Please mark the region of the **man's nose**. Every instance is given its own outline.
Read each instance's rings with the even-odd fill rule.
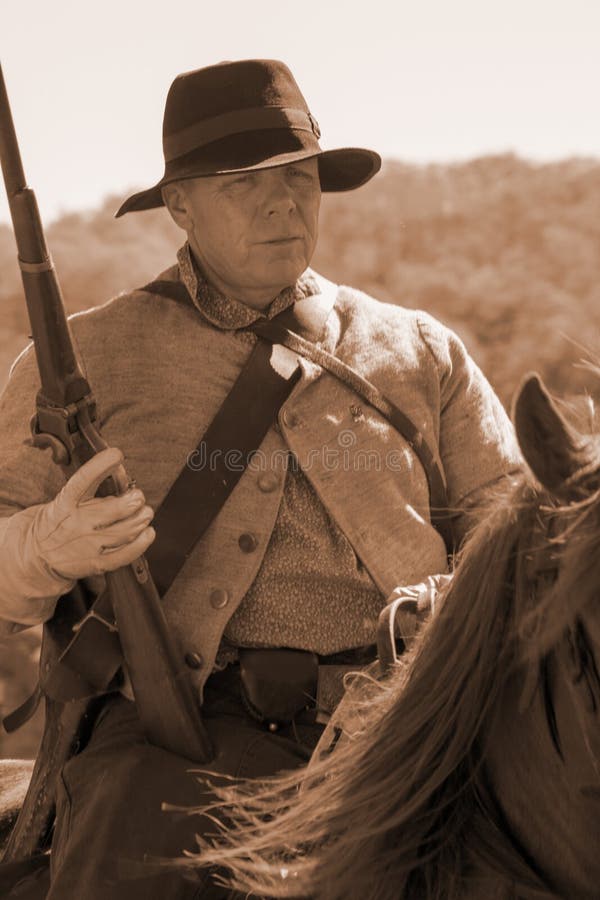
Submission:
[[[296,208],[296,202],[291,187],[284,178],[279,175],[273,178],[266,195],[264,206],[266,215],[288,214]]]

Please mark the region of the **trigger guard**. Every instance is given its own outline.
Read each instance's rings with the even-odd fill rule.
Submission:
[[[42,434],[34,434],[32,438],[32,442],[35,447],[42,449],[51,448],[53,463],[65,466],[70,463],[70,455],[64,444],[54,436],[44,433]]]

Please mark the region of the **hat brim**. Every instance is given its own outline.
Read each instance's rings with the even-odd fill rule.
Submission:
[[[161,180],[151,188],[135,193],[125,200],[114,216],[119,217],[129,212],[149,210],[163,206],[162,189],[166,184],[183,179],[272,168],[311,158],[317,157],[322,192],[340,192],[353,190],[368,182],[380,170],[382,161],[380,155],[374,151],[362,148],[342,148],[326,151],[315,151],[311,148],[296,149],[253,162],[249,165],[242,165],[217,167],[191,159],[189,165],[183,164],[178,166],[177,170],[167,171]]]

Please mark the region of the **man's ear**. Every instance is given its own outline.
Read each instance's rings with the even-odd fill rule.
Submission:
[[[161,190],[164,203],[175,223],[181,228],[187,232],[191,231],[193,227],[193,221],[190,204],[184,182],[176,181],[163,186]]]

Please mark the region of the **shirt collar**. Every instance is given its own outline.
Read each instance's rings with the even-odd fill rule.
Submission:
[[[270,319],[300,300],[319,293],[319,285],[311,269],[306,269],[295,283],[281,291],[273,300],[267,309],[263,311],[257,310],[235,299],[226,297],[208,282],[194,259],[187,241],[177,254],[181,280],[189,292],[195,306],[209,322],[220,329],[229,330],[244,328],[265,317]]]

